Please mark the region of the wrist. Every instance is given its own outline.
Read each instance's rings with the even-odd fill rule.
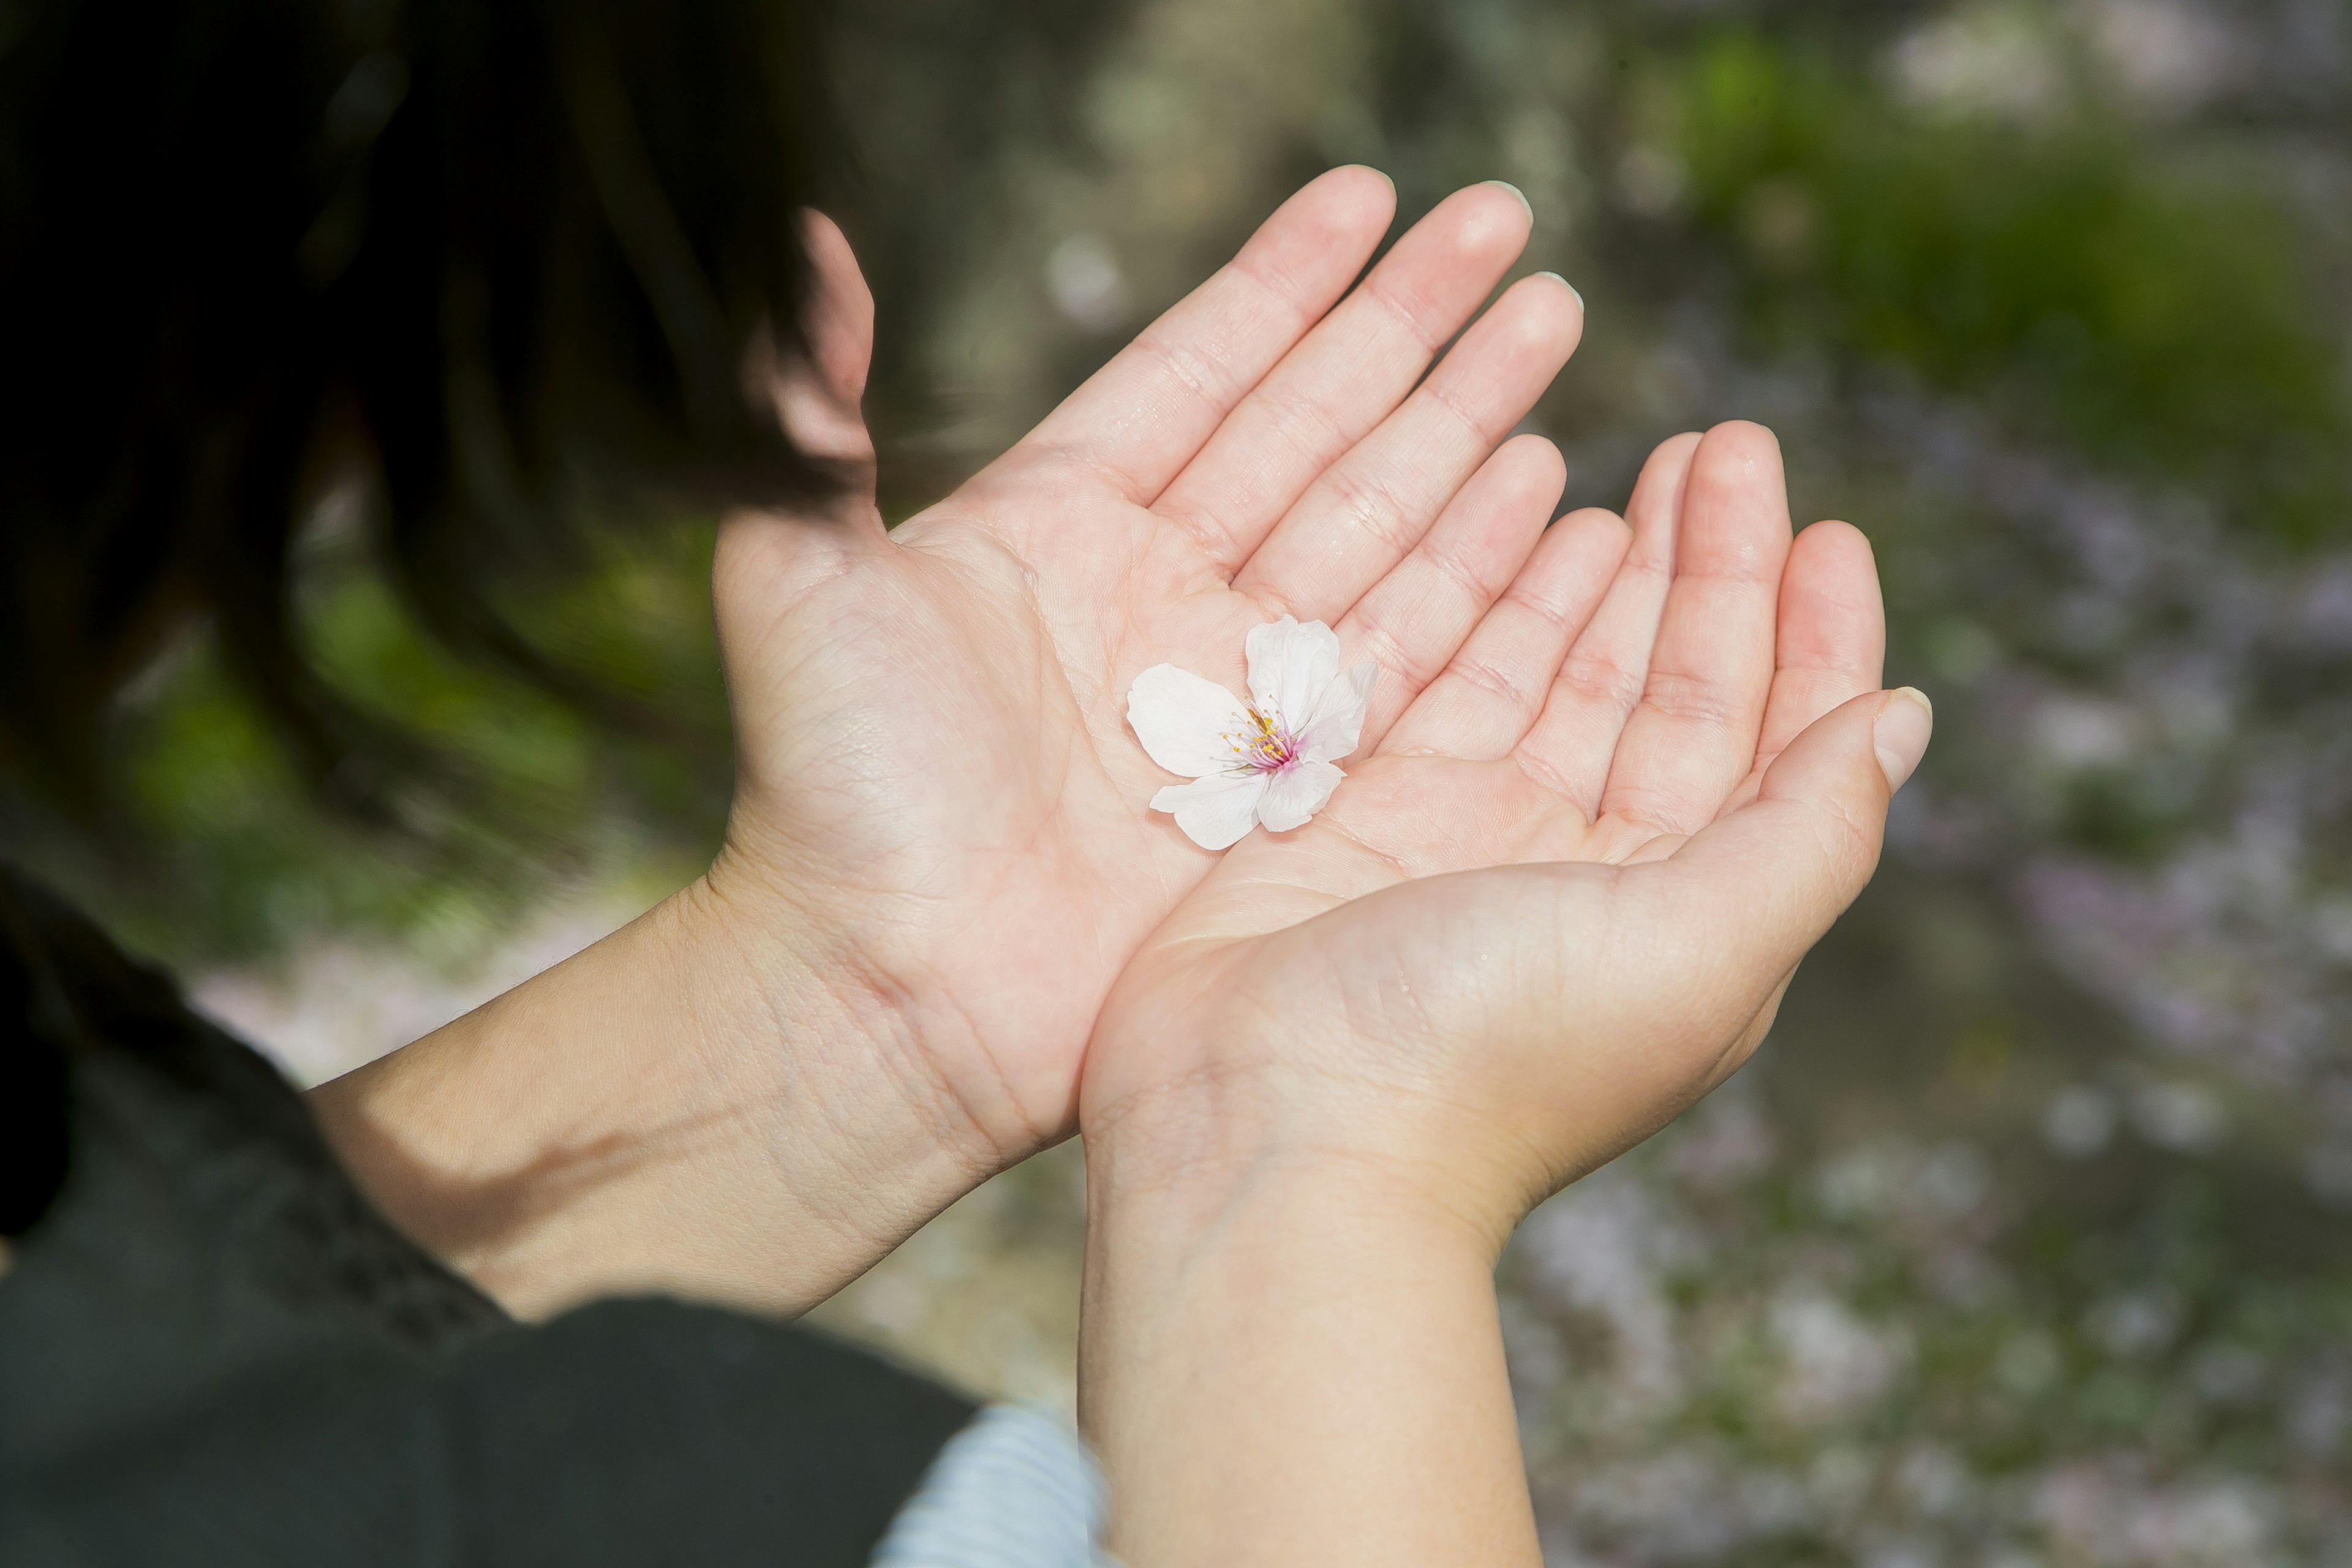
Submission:
[[[791,931],[749,927],[704,879],[581,953],[400,1052],[315,1092],[313,1109],[355,1174],[394,1220],[520,1312],[534,1316],[593,1295],[649,1289],[795,1312],[831,1294],[984,1174],[897,1078],[908,1054],[894,1047],[887,1011],[842,995]]]
[[[671,900],[677,921],[668,938],[693,1016],[692,1036],[703,1080],[691,1091],[692,1115],[705,1119],[730,1150],[711,1165],[732,1163],[740,1184],[729,1194],[756,1195],[766,1212],[770,1248],[794,1255],[794,1310],[812,1306],[863,1272],[941,1210],[1011,1163],[939,1082],[913,1017],[847,939],[848,923],[802,905],[781,910],[748,897],[716,867]]]
[[[772,1111],[809,1154],[843,1166],[845,1173],[824,1178],[845,1200],[875,1194],[876,1159],[896,1171],[933,1163],[959,1173],[949,1201],[1036,1150],[1000,1137],[952,1092],[937,1068],[930,1027],[907,989],[887,975],[864,944],[863,922],[839,910],[818,905],[764,878],[745,876],[724,850],[708,873],[673,897],[679,919],[675,943],[726,974],[696,1032],[730,1093]]]
[[[1112,1549],[1135,1563],[1533,1563],[1534,1538],[1503,1357],[1493,1284],[1494,1235],[1427,1192],[1421,1180],[1348,1152],[1265,1147],[1254,1159],[1170,1162],[1130,1134],[1088,1146],[1088,1233],[1081,1345],[1081,1419],[1104,1462],[1118,1505]]]
[[[1462,1184],[1420,1164],[1329,1142],[1310,1146],[1267,1139],[1164,1138],[1165,1127],[1126,1126],[1111,1136],[1087,1135],[1087,1212],[1090,1263],[1171,1279],[1279,1238],[1340,1237],[1375,1242],[1385,1252],[1451,1259],[1481,1275],[1491,1273],[1512,1226],[1485,1204],[1467,1201]]]
[[[1107,1203],[1151,1202],[1164,1209],[1160,1220],[1180,1232],[1271,1194],[1328,1193],[1334,1203],[1351,1192],[1436,1231],[1450,1232],[1493,1261],[1524,1215],[1548,1190],[1528,1180],[1533,1153],[1501,1119],[1440,1094],[1411,1071],[1387,1072],[1359,1037],[1260,1039],[1247,1020],[1219,1019],[1185,1036],[1097,1039],[1092,1049],[1084,1121],[1090,1189]],[[1139,1084],[1116,1070],[1130,1062],[1153,1064]]]
[[[1183,1281],[1262,1268],[1272,1274],[1321,1273],[1326,1279],[1381,1269],[1392,1260],[1410,1257],[1414,1272],[1435,1264],[1484,1279],[1491,1275],[1500,1251],[1496,1227],[1432,1191],[1418,1176],[1347,1152],[1264,1147],[1249,1159],[1173,1164],[1107,1147],[1090,1136],[1087,1144],[1087,1288],[1105,1300],[1129,1289],[1160,1303],[1173,1303]]]

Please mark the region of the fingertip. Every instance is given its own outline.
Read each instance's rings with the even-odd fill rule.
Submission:
[[[1712,491],[1719,489],[1733,493],[1750,486],[1760,485],[1769,489],[1786,530],[1785,479],[1781,448],[1774,433],[1759,423],[1734,419],[1712,426],[1702,437],[1692,457],[1692,479]]]
[[[1564,360],[1580,344],[1585,318],[1579,297],[1557,274],[1538,273],[1523,278],[1510,287],[1495,309],[1497,313],[1510,308],[1507,320],[1515,324],[1516,332],[1531,351],[1548,353]]]
[[[1768,447],[1777,459],[1781,450],[1776,433],[1763,424],[1745,419],[1733,419],[1717,423],[1706,431],[1703,440],[1708,445],[1727,447],[1734,449],[1750,451]]]
[[[1517,202],[1531,226],[1534,214],[1531,203],[1520,187],[1509,182],[1496,178],[1482,184],[1507,193]]]
[[[1619,572],[1632,542],[1632,530],[1617,514],[1603,508],[1584,507],[1567,513],[1549,525],[1527,569],[1530,581],[1557,582],[1570,586],[1579,604],[1589,597],[1592,603],[1579,616],[1580,629]]]
[[[1441,527],[1461,519],[1480,539],[1478,576],[1486,577],[1487,564],[1496,567],[1493,588],[1498,592],[1524,563],[1526,553],[1535,548],[1561,498],[1566,478],[1565,461],[1549,437],[1525,432],[1498,447],[1448,503]],[[1447,538],[1454,537],[1454,529],[1447,525]]]
[[[1637,551],[1650,569],[1660,574],[1670,573],[1675,552],[1683,496],[1702,436],[1696,432],[1684,432],[1659,443],[1645,460],[1636,479],[1624,514],[1634,533]]]
[[[802,208],[799,215],[803,243],[822,287],[830,294],[836,294],[844,303],[863,300],[866,311],[871,311],[872,300],[850,241],[837,222],[818,208]]]
[[[1822,538],[1849,538],[1861,543],[1865,550],[1870,547],[1870,536],[1840,517],[1824,517],[1819,521],[1811,521],[1803,526],[1805,533],[1821,533]]]
[[[1798,536],[1801,542],[1811,538],[1813,542],[1812,548],[1852,548],[1857,546],[1864,553],[1874,553],[1867,535],[1854,524],[1839,520],[1822,520],[1807,526]]]
[[[1696,548],[1709,570],[1734,570],[1759,580],[1776,579],[1784,566],[1793,531],[1788,507],[1785,473],[1778,440],[1769,429],[1751,421],[1737,420],[1718,424],[1706,432],[1693,456],[1684,492],[1684,548]]]
[[[1783,671],[1812,671],[1816,679],[1800,689],[1808,693],[1803,705],[1776,725],[1773,733],[1786,736],[1811,718],[1811,705],[1880,688],[1885,648],[1885,621],[1883,598],[1874,554],[1864,535],[1848,524],[1832,521],[1815,523],[1796,537],[1781,578],[1776,657]]]
[[[1601,507],[1582,507],[1562,516],[1554,526],[1587,532],[1614,536],[1622,548],[1630,545],[1633,531],[1631,525],[1615,511]]]
[[[1532,231],[1532,208],[1525,195],[1513,186],[1497,180],[1470,186],[1454,193],[1431,212],[1430,218],[1453,228],[1457,243],[1474,254],[1507,261],[1520,253]]]
[[[1601,508],[1587,508],[1570,515],[1578,521],[1578,526],[1590,531],[1596,541],[1595,550],[1605,563],[1604,570],[1613,577],[1630,555],[1635,533],[1630,523],[1614,512]]]
[[[1677,493],[1704,440],[1702,433],[1686,431],[1669,437],[1658,444],[1645,460],[1636,482],[1637,491],[1645,486],[1661,487]]]
[[[842,232],[836,222],[820,209],[814,207],[802,207],[796,212],[803,244],[813,247],[828,242],[828,238],[842,238]]]
[[[1556,289],[1571,308],[1580,331],[1585,313],[1584,300],[1580,291],[1560,274],[1551,270],[1542,270],[1531,274],[1521,281],[1532,285],[1539,284]]]
[[[1851,525],[1835,520],[1815,522],[1795,535],[1784,580],[1784,597],[1826,595],[1841,603],[1876,607],[1879,597],[1874,552],[1866,536]]]
[[[1587,308],[1581,291],[1557,271],[1547,269],[1533,275],[1552,280],[1567,290],[1573,300],[1580,317],[1587,313]]]
[[[1301,195],[1327,195],[1358,214],[1377,218],[1383,231],[1393,216],[1396,204],[1396,186],[1392,178],[1384,172],[1366,164],[1342,164],[1326,172],[1302,190]]]
[[[1557,443],[1548,437],[1537,432],[1523,432],[1509,438],[1499,450],[1532,478],[1538,475],[1549,479],[1556,493],[1564,489],[1567,474],[1566,459]]]
[[[1872,745],[1891,795],[1903,787],[1922,760],[1933,732],[1933,705],[1925,693],[1915,688],[1906,687],[1885,694],[1872,725]]]
[[[1354,257],[1358,268],[1386,233],[1393,220],[1396,205],[1395,184],[1387,175],[1368,166],[1350,164],[1328,170],[1289,195],[1244,246],[1242,254],[1288,255],[1297,247],[1318,258]]]
[[[845,234],[831,216],[814,208],[803,208],[798,215],[804,250],[813,273],[813,284],[804,305],[803,340],[832,400],[854,410],[863,395],[870,366],[875,321],[875,301]],[[803,429],[794,433],[794,440],[814,439],[824,445],[838,445],[837,433],[814,434]]]

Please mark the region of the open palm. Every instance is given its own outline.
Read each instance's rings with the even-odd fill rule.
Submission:
[[[1554,529],[1504,597],[1366,749],[1323,813],[1297,831],[1244,837],[1148,942],[1104,1009],[1087,1068],[1085,1118],[1090,1139],[1136,1119],[1196,1141],[1294,1116],[1299,1139],[1380,1158],[1418,1155],[1463,1180],[1498,1149],[1502,1215],[1645,1133],[1736,1063],[1759,1035],[1795,962],[1869,874],[1890,780],[1869,739],[1877,711],[1884,632],[1871,552],[1851,527],[1820,523],[1791,542],[1778,447],[1767,431],[1738,423],[1668,442],[1652,457],[1631,503],[1632,549],[1616,574],[1553,568],[1621,524],[1605,513],[1572,515]]]
[[[1318,179],[1278,210],[1232,262],[1111,362],[1025,439],[937,506],[886,534],[867,488],[821,516],[738,516],[722,531],[714,587],[740,745],[738,799],[712,885],[753,924],[790,928],[824,943],[820,966],[893,1053],[907,1100],[982,1165],[1008,1163],[1073,1128],[1082,1052],[1106,993],[1139,944],[1217,862],[1141,806],[1163,779],[1123,722],[1126,686],[1143,667],[1171,661],[1216,679],[1238,679],[1245,631],[1282,613],[1330,622],[1385,667],[1377,720],[1416,693],[1531,555],[1574,581],[1612,569],[1622,541],[1601,529],[1537,550],[1563,480],[1559,454],[1536,437],[1505,442],[1574,348],[1581,305],[1556,278],[1526,279],[1510,289],[1429,369],[1518,255],[1528,229],[1525,203],[1505,186],[1473,186],[1437,207],[1349,290],[1391,221],[1391,187],[1371,171],[1346,168]],[[870,308],[839,234],[819,224],[812,239],[828,289],[812,331],[816,370],[786,388],[786,416],[803,443],[856,463],[872,456],[856,411],[870,340]]]

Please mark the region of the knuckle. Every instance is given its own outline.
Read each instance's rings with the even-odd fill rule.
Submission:
[[[1611,658],[1596,657],[1572,657],[1562,665],[1557,679],[1580,700],[1622,712],[1630,712],[1643,699],[1643,675]]]
[[[1746,704],[1718,682],[1707,679],[1652,670],[1640,698],[1642,704],[1675,722],[1729,730],[1745,716]]]
[[[1516,710],[1533,710],[1537,695],[1527,682],[1515,678],[1506,669],[1486,658],[1465,657],[1456,660],[1451,671],[1467,686],[1499,699]]]

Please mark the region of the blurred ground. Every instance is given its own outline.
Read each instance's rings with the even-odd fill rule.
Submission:
[[[1505,1263],[1510,1343],[1549,1553],[1563,1564],[2170,1565],[2352,1563],[2352,439],[2345,285],[2352,247],[2352,13],[2319,0],[1583,5],[1520,0],[1050,0],[952,7],[877,0],[850,17],[838,69],[863,144],[841,211],[876,283],[882,331],[873,395],[890,506],[904,515],[1018,431],[1318,169],[1360,159],[1394,174],[1407,220],[1458,183],[1502,176],[1527,190],[1539,222],[1524,269],[1558,268],[1589,300],[1587,344],[1534,420],[1570,458],[1568,504],[1617,504],[1651,443],[1720,416],[1758,416],[1782,435],[1800,515],[1851,518],[1878,547],[1895,627],[1890,674],[1935,696],[1937,744],[1900,803],[1886,870],[1804,971],[1759,1063],[1673,1131],[1541,1209]],[[142,689],[125,728],[159,817],[190,848],[138,886],[60,871],[305,1075],[390,1047],[648,901],[706,853],[724,795],[723,761],[617,740],[444,668],[382,608],[323,520],[310,605],[352,684],[488,759],[499,806],[541,828],[392,856],[306,814],[191,652]],[[1080,1175],[1063,1150],[969,1198],[820,1315],[984,1389],[1065,1404],[1070,1393]],[[696,531],[623,555],[540,617],[545,637],[716,717]]]

